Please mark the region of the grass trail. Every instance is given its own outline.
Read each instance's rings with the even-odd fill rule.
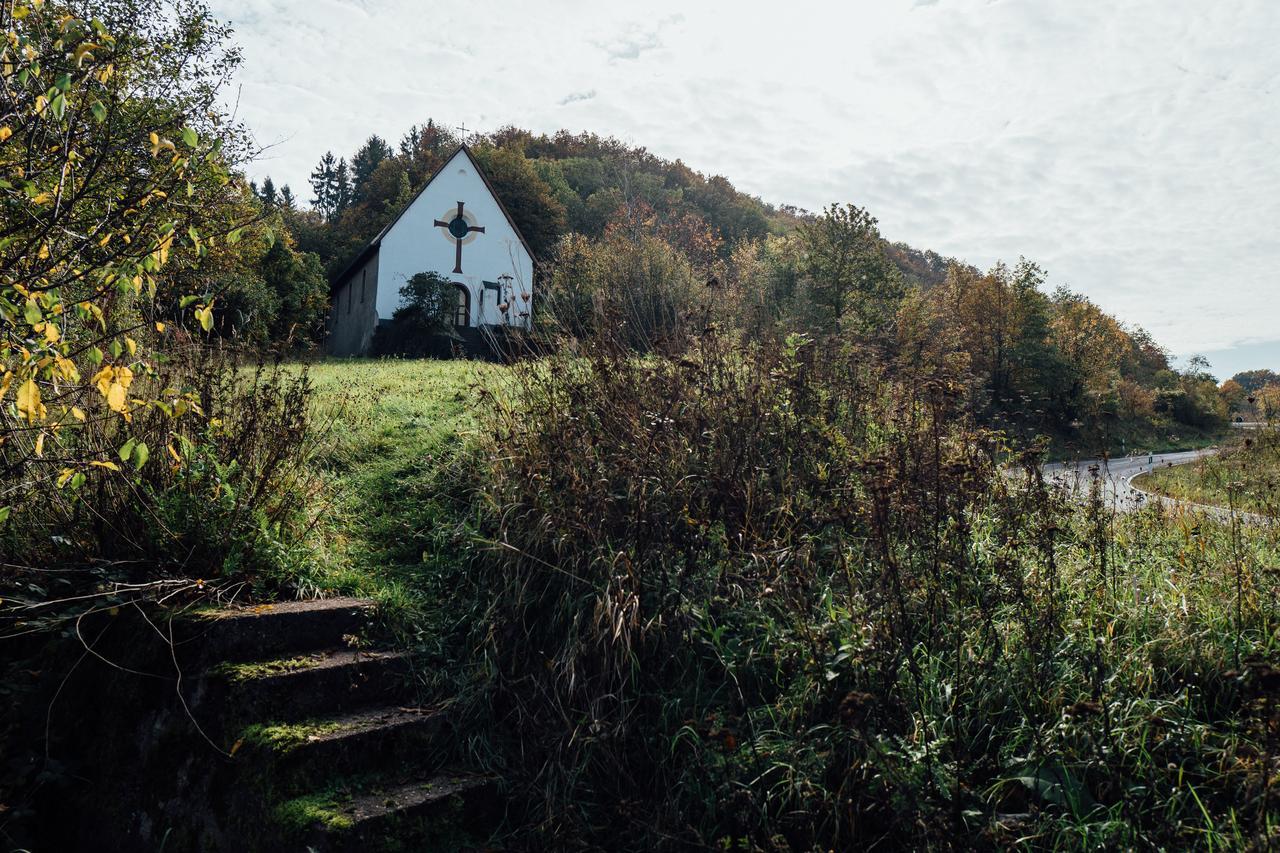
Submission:
[[[315,463],[327,484],[331,502],[320,522],[328,553],[316,584],[350,593],[373,596],[392,606],[414,606],[432,585],[426,576],[434,562],[433,545],[442,539],[451,523],[440,514],[442,472],[461,449],[476,426],[474,416],[479,384],[503,369],[493,365],[467,361],[402,360],[327,360],[311,366],[318,422],[330,424],[330,441]]]

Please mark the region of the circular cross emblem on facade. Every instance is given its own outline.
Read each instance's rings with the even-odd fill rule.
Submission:
[[[440,228],[442,236],[454,243],[456,248],[454,273],[462,274],[462,247],[475,239],[476,234],[485,232],[485,227],[476,225],[475,217],[465,210],[465,202],[458,201],[455,209],[444,212],[440,218],[434,220],[434,227]]]
[[[449,234],[455,239],[462,240],[466,238],[470,232],[470,227],[471,223],[465,217],[455,215],[453,219],[449,221],[448,230]]]

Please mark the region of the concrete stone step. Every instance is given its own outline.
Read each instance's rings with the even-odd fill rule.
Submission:
[[[208,728],[219,733],[229,749],[234,738],[228,738],[250,723],[265,720],[289,723],[330,714],[335,715],[394,702],[407,691],[409,671],[407,657],[400,652],[347,649],[332,649],[270,660],[220,664],[195,681],[187,703]]]
[[[443,764],[448,752],[446,715],[442,710],[392,705],[361,709],[346,713],[310,719],[302,722],[251,726],[242,736],[251,746],[238,751],[239,760],[253,764],[264,760],[271,763],[277,788],[291,791],[322,785],[327,779],[387,772],[398,769],[434,770]]]
[[[324,824],[311,828],[308,845],[318,853],[352,853],[386,848],[390,843],[402,850],[458,850],[475,849],[493,833],[502,815],[495,778],[487,776],[464,774],[439,774],[428,778],[414,779],[383,787],[378,785],[334,802]]]
[[[365,599],[339,597],[325,599],[293,601],[259,605],[204,609],[176,617],[173,624],[176,653],[180,661],[189,666],[226,661],[243,661],[281,656],[343,645],[343,636],[364,634],[376,610],[375,602]]]

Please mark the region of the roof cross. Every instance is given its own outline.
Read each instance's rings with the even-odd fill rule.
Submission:
[[[456,257],[454,273],[462,274],[462,251],[463,241],[472,233],[485,233],[485,227],[470,225],[464,215],[464,202],[458,200],[456,214],[450,221],[434,220],[434,226],[444,228],[455,243],[456,249]]]

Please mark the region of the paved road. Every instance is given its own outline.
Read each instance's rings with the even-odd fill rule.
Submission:
[[[1176,506],[1179,502],[1141,492],[1132,486],[1131,481],[1137,475],[1161,467],[1189,463],[1218,451],[1216,447],[1198,450],[1150,455],[1145,454],[1102,460],[1087,460],[1074,463],[1053,463],[1044,465],[1044,473],[1049,480],[1081,497],[1088,496],[1094,475],[1101,478],[1104,497],[1109,504],[1122,511],[1131,511],[1153,500]]]

